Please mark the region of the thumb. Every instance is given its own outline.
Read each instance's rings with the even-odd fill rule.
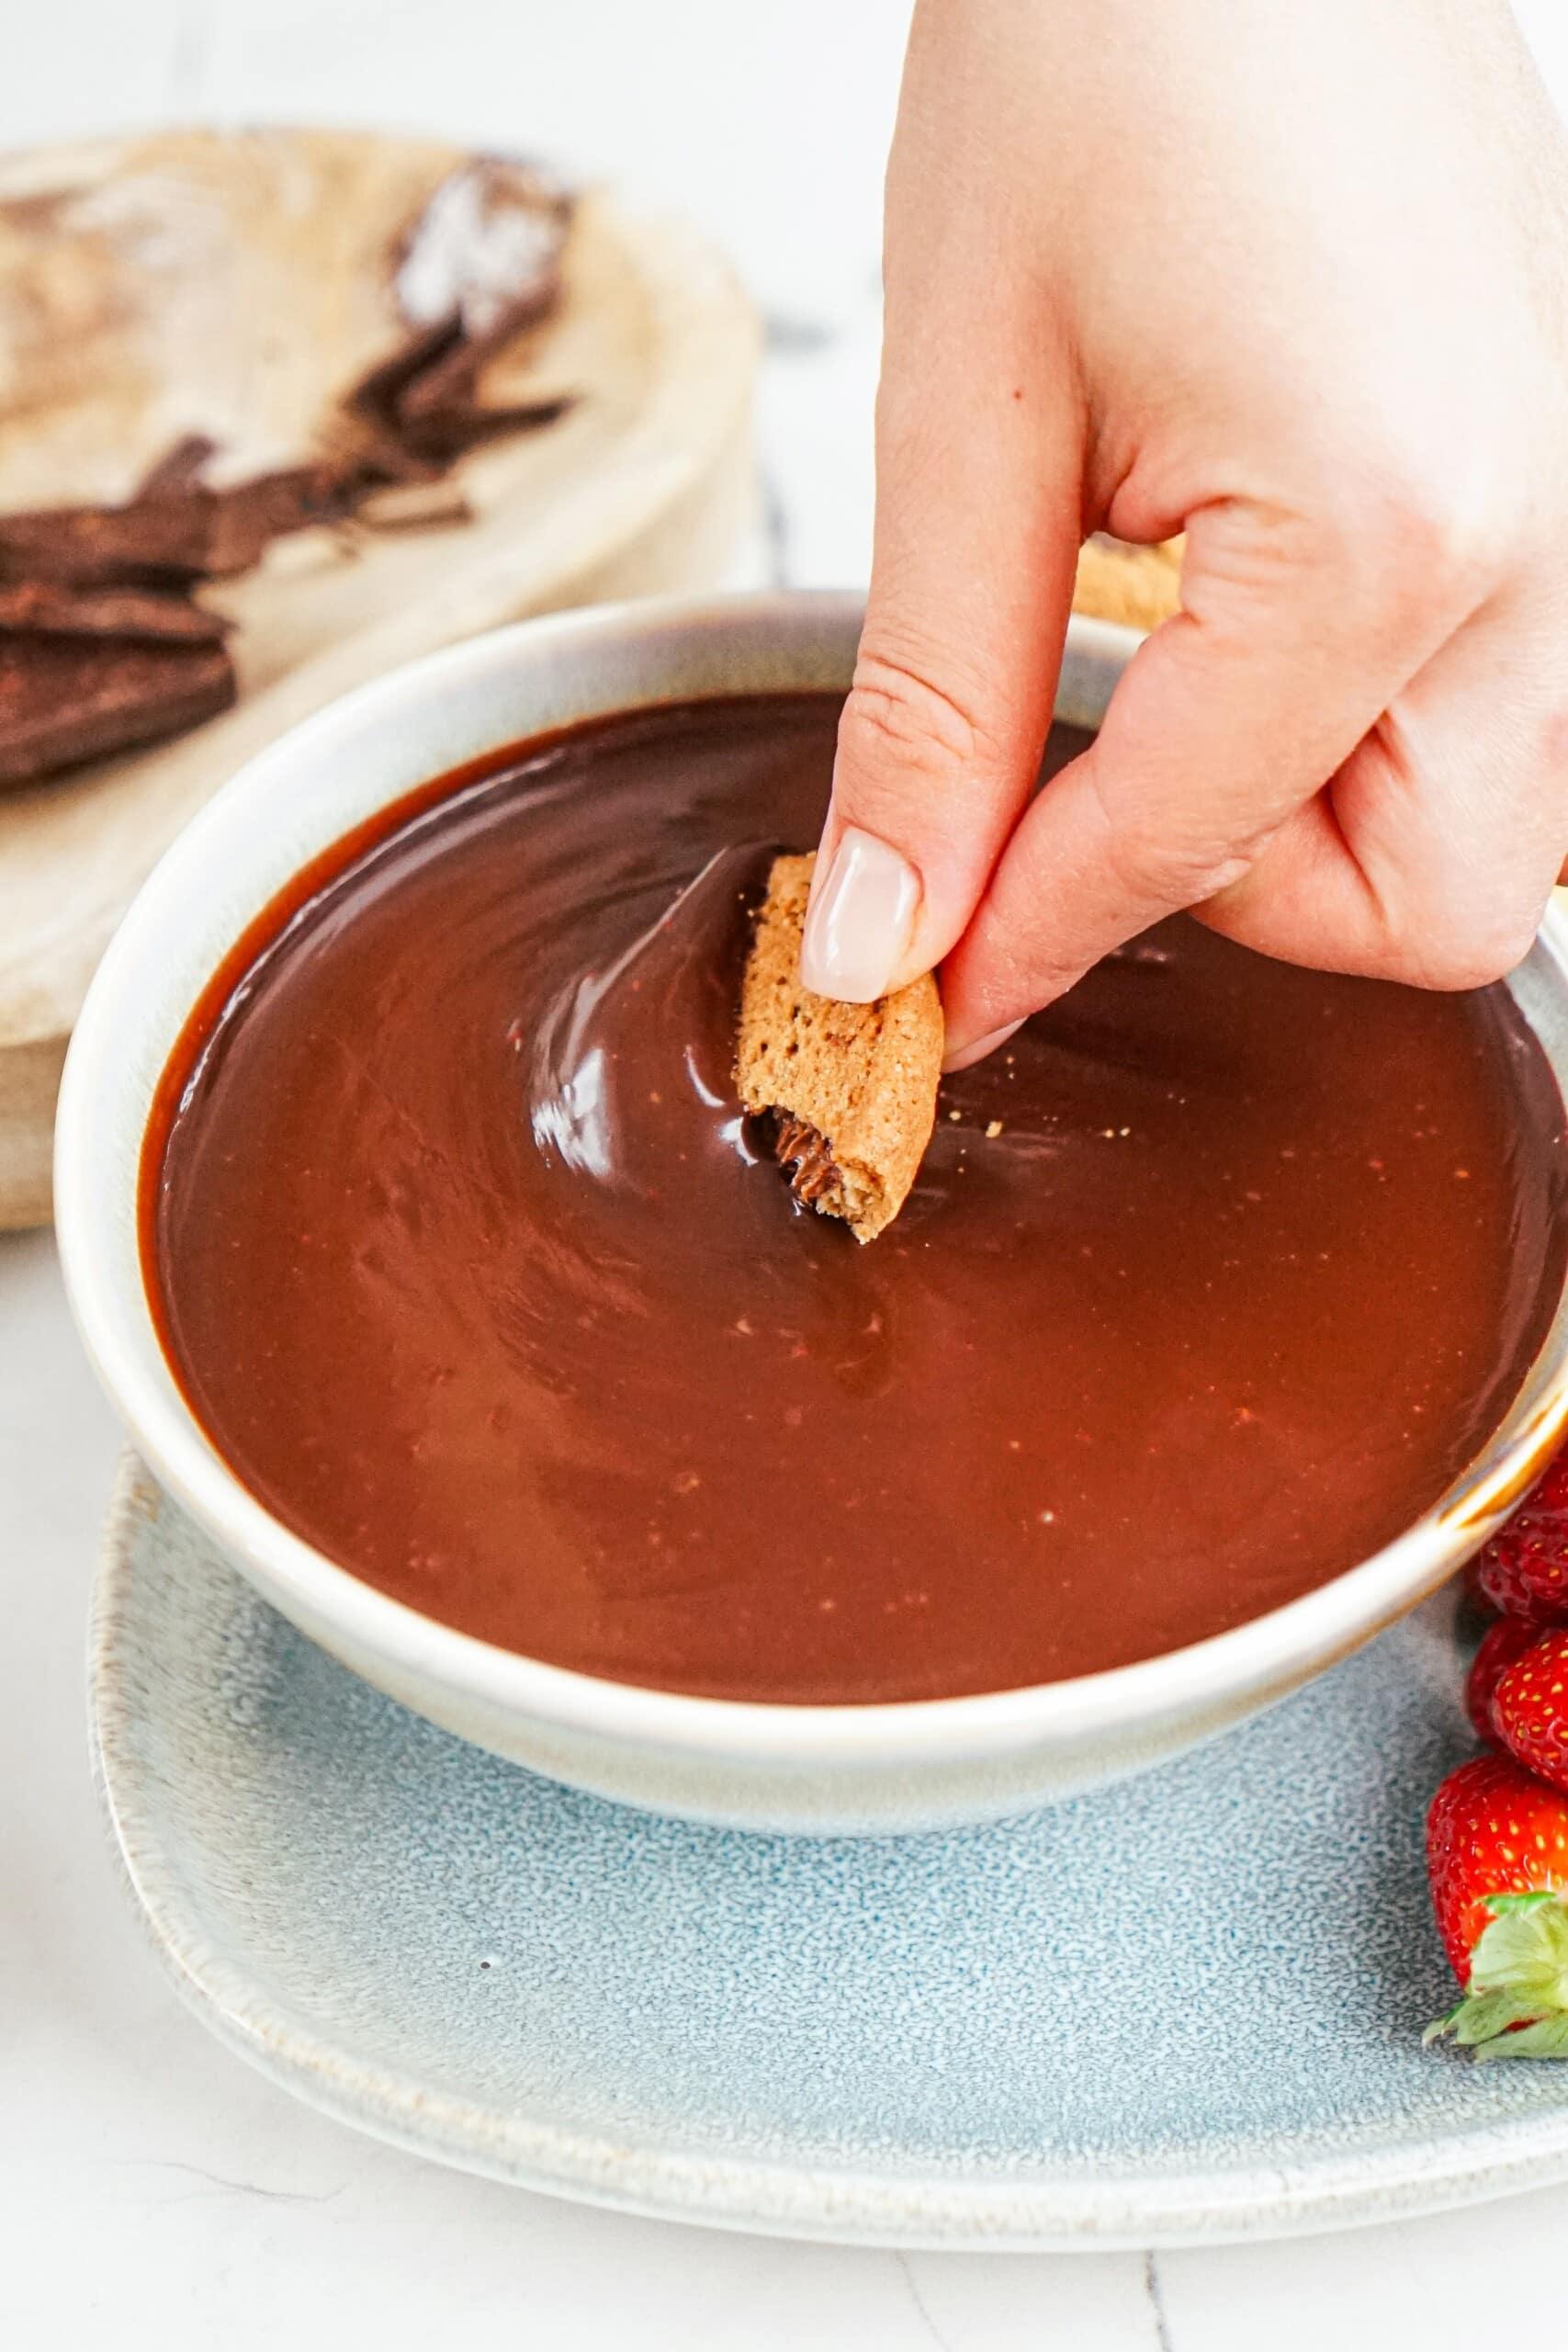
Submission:
[[[802,947],[801,974],[808,989],[839,999],[867,1002],[937,965],[964,933],[998,855],[1033,787],[1049,720],[1079,537],[1079,420],[1060,389],[1072,379],[1043,359],[1038,324],[1026,356],[1021,322],[996,314],[994,288],[976,288],[970,256],[963,285],[949,289],[939,273],[905,290],[891,277],[877,424],[877,494],[872,582],[854,679],[841,718],[832,794]]]
[[[1117,686],[1096,741],[1041,791],[1012,835],[971,925],[942,975],[950,1068],[976,1058],[997,1032],[1055,999],[1101,956],[1171,911],[1201,903],[1230,888],[1255,865],[1276,835],[1347,762],[1382,711],[1448,636],[1463,610],[1463,588],[1432,575],[1416,583],[1397,548],[1383,561],[1373,527],[1358,550],[1339,529],[1301,530],[1306,552],[1295,560],[1264,560],[1283,536],[1278,517],[1236,503],[1205,509],[1190,518],[1181,612],[1141,645]]]

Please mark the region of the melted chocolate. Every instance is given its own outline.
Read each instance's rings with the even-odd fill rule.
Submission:
[[[630,1681],[751,1700],[852,1702],[981,1691],[1106,1668],[1213,1634],[1305,1591],[1370,1553],[1428,1508],[1496,1428],[1544,1334],[1564,1264],[1562,1109],[1545,1061],[1504,989],[1449,998],[1288,968],[1178,921],[1126,947],[986,1064],[945,1084],[928,1161],[903,1216],[870,1247],[793,1202],[770,1135],[751,1132],[732,1092],[735,1009],[749,920],[772,850],[814,841],[829,782],[836,704],[801,695],[658,709],[529,745],[423,795],[339,847],[256,926],[209,992],[169,1066],[143,1168],[146,1271],[177,1377],[215,1444],[275,1514],[373,1584],[437,1618],[543,1659]]]

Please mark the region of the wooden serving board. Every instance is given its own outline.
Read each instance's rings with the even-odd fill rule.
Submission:
[[[573,396],[558,422],[476,448],[448,476],[472,518],[399,534],[312,530],[276,545],[258,571],[202,594],[233,617],[241,695],[234,708],[175,741],[0,795],[0,1227],[47,1220],[52,1108],[68,1035],[95,966],[129,899],[183,822],[239,765],[289,725],[400,662],[518,616],[589,601],[716,583],[724,574],[752,502],[750,404],[758,343],[756,317],[726,266],[694,236],[591,192],[581,198],[568,241],[559,310],[489,364],[483,389],[494,401]],[[0,160],[0,509],[122,497],[180,435],[201,431],[219,444],[215,481],[299,458],[325,404],[400,336],[388,259],[403,227],[464,158],[456,148],[363,134],[282,130],[240,134],[174,133]]]

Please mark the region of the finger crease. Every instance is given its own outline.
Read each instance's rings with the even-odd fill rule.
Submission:
[[[863,651],[854,673],[851,694],[860,720],[887,739],[903,755],[928,751],[933,744],[958,766],[972,765],[989,745],[989,733],[953,694],[938,686],[914,668],[882,656]]]

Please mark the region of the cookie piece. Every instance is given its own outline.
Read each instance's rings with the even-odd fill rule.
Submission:
[[[930,974],[872,1005],[844,1003],[813,994],[799,980],[799,954],[815,854],[779,856],[773,862],[743,981],[737,1065],[738,1088],[748,1112],[775,1115],[775,1156],[792,1170],[795,1195],[819,1211],[845,1219],[862,1243],[874,1238],[897,1216],[908,1193],[933,1127],[944,1036],[941,1000]]]
[[[1183,541],[1179,538],[1141,547],[1104,534],[1096,534],[1080,548],[1073,600],[1073,610],[1145,631],[1152,630],[1179,611]]]

